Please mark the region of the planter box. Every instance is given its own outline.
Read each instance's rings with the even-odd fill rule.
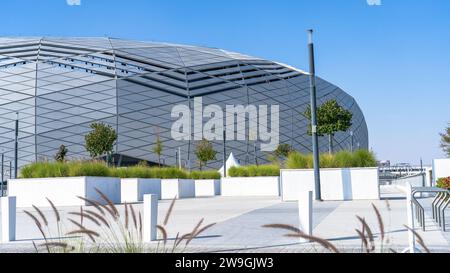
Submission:
[[[441,178],[443,178],[450,177],[450,159],[435,159],[437,160],[433,160],[433,178],[434,182],[436,182]]]
[[[162,179],[161,182],[161,199],[172,199],[176,196],[178,199],[187,198],[195,198],[195,180],[171,179]]]
[[[379,175],[378,168],[353,168],[349,169],[321,169],[321,187],[322,199],[325,201],[340,201],[363,200],[380,200]],[[310,191],[315,192],[314,170],[281,170],[281,181],[282,197],[283,201],[297,201],[301,192]]]
[[[144,194],[154,194],[158,195],[158,198],[161,199],[161,179],[121,179],[121,203],[129,202],[128,203],[138,202],[142,202]]]
[[[238,178],[223,178],[221,181],[221,192],[222,196],[231,197],[237,197],[241,196],[254,197],[262,196],[271,197],[280,197],[280,188],[279,177],[240,177]]]
[[[51,207],[46,198],[48,198],[57,206],[82,206],[89,205],[84,201],[76,197],[79,196],[96,201],[102,204],[107,204],[95,190],[97,188],[107,196],[110,200],[116,204],[120,204],[121,200],[121,187],[119,178],[85,177],[75,177],[71,178],[56,178],[34,179],[14,179],[8,181],[8,195],[17,197],[17,207],[30,207],[34,205],[40,207]]]
[[[211,197],[220,195],[220,180],[195,180],[195,196],[198,197]]]

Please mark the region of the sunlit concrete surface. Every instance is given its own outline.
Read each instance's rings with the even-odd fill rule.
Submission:
[[[204,219],[203,225],[216,223],[216,225],[202,234],[190,244],[186,251],[191,252],[319,252],[320,248],[315,245],[307,244],[300,244],[298,239],[285,237],[286,231],[261,227],[268,224],[279,224],[298,225],[298,208],[295,202],[282,202],[277,198],[233,198],[217,197],[177,200],[167,227],[169,240],[168,245],[172,245],[177,233],[184,234],[191,232],[200,220]],[[372,228],[378,248],[381,235],[377,218],[372,206],[373,203],[378,207],[382,215],[387,241],[384,246],[385,251],[393,250],[400,251],[408,246],[408,233],[404,226],[407,222],[406,211],[406,202],[401,193],[394,188],[383,187],[382,192],[383,200],[377,201],[329,202],[314,202],[314,235],[329,240],[343,251],[352,252],[361,251],[361,241],[357,235],[355,229],[361,229],[361,224],[355,216],[363,217]],[[38,244],[42,243],[42,238],[32,219],[19,210],[17,216],[17,242],[0,245],[0,252],[33,252],[33,240]],[[435,252],[450,252],[449,233],[444,234],[432,221],[428,219],[426,232],[418,231],[428,247]],[[50,233],[57,235],[54,213],[51,209],[45,209],[44,213],[49,223]],[[158,210],[159,216],[158,221],[161,225],[172,201],[160,201]],[[60,209],[63,220],[68,217],[79,221],[79,216],[67,215],[72,211],[79,211],[80,208],[73,207]],[[73,225],[65,221],[63,230],[70,230],[75,229]],[[142,210],[142,204],[137,203],[133,205],[137,212]],[[85,225],[95,230],[96,226],[85,219]],[[125,211],[123,205],[117,207],[123,218]],[[424,204],[431,200],[423,199]],[[156,246],[156,241],[152,246]]]

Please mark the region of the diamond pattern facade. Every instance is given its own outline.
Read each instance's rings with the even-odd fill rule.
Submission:
[[[299,151],[311,153],[311,138],[306,134],[308,122],[302,115],[309,103],[309,79],[305,73],[285,65],[222,50],[216,49],[168,44],[139,42],[108,38],[0,38],[0,148],[8,161],[14,158],[14,121],[18,111],[20,122],[19,167],[37,160],[52,159],[61,144],[68,146],[71,159],[79,159],[88,157],[84,147],[84,136],[93,122],[104,122],[114,127],[119,135],[115,153],[125,156],[154,162],[158,161],[157,156],[151,151],[158,135],[162,141],[164,148],[162,158],[164,165],[176,165],[176,152],[180,147],[183,166],[197,167],[194,152],[196,141],[176,141],[172,139],[171,128],[175,120],[170,114],[174,105],[183,104],[193,108],[195,98],[202,97],[204,105],[215,104],[226,110],[226,105],[280,105],[280,142],[289,144]],[[368,131],[362,112],[353,98],[337,87],[323,80],[317,79],[319,104],[331,99],[337,99],[340,104],[354,113],[353,126],[355,148],[368,148]],[[227,141],[227,149],[245,164],[253,164],[255,160],[255,147],[260,145],[249,140],[248,129],[245,135],[239,135],[243,140]],[[352,139],[349,133],[340,133],[335,136],[335,148],[341,150],[350,148]],[[219,153],[216,161],[208,165],[213,169],[221,166],[222,141],[218,140],[213,143]],[[256,154],[259,163],[267,162],[267,153],[261,152],[258,147]],[[327,151],[328,139],[320,138],[320,151]],[[245,122],[248,128],[251,117],[246,117]]]

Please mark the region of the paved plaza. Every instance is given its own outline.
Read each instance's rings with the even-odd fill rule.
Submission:
[[[236,198],[214,197],[216,198],[178,199],[167,227],[170,245],[178,232],[182,234],[189,233],[202,218],[205,224],[216,223],[216,225],[202,234],[194,240],[186,251],[191,252],[254,252],[258,253],[267,252],[319,252],[320,248],[315,245],[299,243],[298,239],[285,237],[286,231],[263,228],[265,224],[285,224],[298,226],[298,206],[296,202],[283,202],[278,198]],[[351,252],[361,252],[361,242],[355,230],[362,227],[355,216],[363,217],[373,230],[377,242],[380,237],[377,218],[371,204],[378,206],[383,218],[388,242],[385,248],[400,251],[408,246],[408,233],[404,226],[407,222],[406,211],[406,202],[402,194],[393,188],[386,187],[382,188],[382,200],[376,201],[328,202],[314,202],[314,235],[328,240],[344,251]],[[33,220],[24,213],[22,209],[18,209],[17,218],[17,241],[13,243],[0,245],[0,252],[35,252],[31,241],[42,244],[42,238]],[[426,232],[418,231],[429,248],[434,252],[450,252],[450,234],[443,232],[428,218]],[[49,222],[49,233],[57,235],[56,223],[52,209],[42,209]],[[158,220],[161,224],[170,205],[171,201],[159,201],[159,216]],[[67,213],[80,210],[80,208],[61,208],[62,219],[77,218]],[[73,226],[66,220],[63,225],[65,230],[72,230]],[[141,212],[143,204],[133,204],[136,210]],[[423,203],[429,205],[430,199],[421,199]],[[124,214],[124,206],[118,206],[120,213]],[[96,226],[88,226],[94,230]]]

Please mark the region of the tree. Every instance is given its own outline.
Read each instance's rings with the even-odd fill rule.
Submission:
[[[441,135],[441,146],[443,150],[449,158],[450,156],[450,124],[449,122],[449,127],[446,128],[446,132],[445,132],[439,135]]]
[[[200,141],[196,148],[195,153],[196,156],[199,162],[200,168],[202,171],[202,167],[206,165],[208,161],[215,160],[216,158],[217,153],[214,149],[212,143],[205,139],[202,139],[204,140]]]
[[[287,158],[292,151],[292,149],[290,145],[286,144],[280,144],[277,148],[273,153],[273,154],[268,155],[267,159],[273,164],[276,165],[281,165],[282,160]]]
[[[93,130],[85,136],[85,147],[88,152],[92,158],[95,158],[106,155],[108,163],[109,163],[114,147],[114,145],[118,137],[116,131],[109,125],[102,123],[94,123],[89,126]]]
[[[61,163],[65,161],[65,158],[68,152],[68,149],[64,146],[66,145],[61,145],[58,151],[55,156],[55,160],[58,162],[62,162]]]
[[[318,126],[317,130],[318,136],[323,136],[327,135],[329,138],[329,153],[331,154],[333,151],[333,139],[334,135],[338,132],[345,132],[352,126],[352,122],[353,114],[349,111],[340,106],[336,100],[330,100],[321,105],[317,110],[317,116]],[[311,120],[311,110],[310,105],[304,114],[305,117],[309,120]],[[308,128],[308,134],[312,136],[312,127],[310,122]]]
[[[280,158],[287,158],[292,151],[292,149],[290,145],[286,144],[280,144],[274,152],[277,157]]]
[[[154,148],[153,146],[153,151],[158,157],[158,164],[160,168],[161,166],[161,157],[163,149],[163,146],[159,136],[157,136],[157,138]]]

